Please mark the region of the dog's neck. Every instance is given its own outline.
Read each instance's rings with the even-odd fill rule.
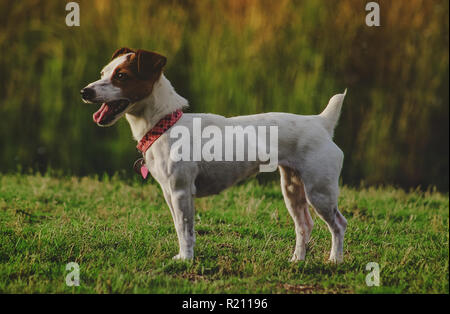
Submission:
[[[130,125],[134,139],[138,141],[165,116],[177,110],[188,106],[188,101],[177,93],[172,86],[169,80],[162,73],[161,76],[154,84],[152,92],[148,97],[136,103],[130,111],[126,114],[126,118]]]

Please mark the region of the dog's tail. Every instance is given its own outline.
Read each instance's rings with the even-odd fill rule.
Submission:
[[[327,106],[324,110],[319,116],[321,121],[323,125],[330,135],[333,138],[334,129],[338,121],[342,106],[345,97],[347,92],[346,88],[343,94],[337,94],[332,97],[329,102]]]

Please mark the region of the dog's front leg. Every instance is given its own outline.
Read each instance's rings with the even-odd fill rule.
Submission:
[[[179,254],[173,257],[176,259],[192,259],[194,255],[195,236],[194,229],[194,207],[192,194],[184,190],[177,190],[175,191],[171,191],[166,198],[170,198],[170,203],[168,200],[168,204],[171,210],[179,242]]]

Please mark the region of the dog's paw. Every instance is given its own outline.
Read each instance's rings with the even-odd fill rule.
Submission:
[[[192,260],[193,258],[193,256],[188,256],[180,254],[175,255],[172,259],[175,260]]]
[[[339,264],[343,263],[343,257],[341,256],[330,256],[330,259],[329,257],[328,262],[335,264]]]
[[[305,256],[298,256],[298,255],[294,253],[291,259],[290,258],[290,262],[304,261],[305,260]]]

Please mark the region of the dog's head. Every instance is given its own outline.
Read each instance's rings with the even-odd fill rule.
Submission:
[[[139,49],[135,51],[128,48],[120,48],[112,55],[112,60],[101,72],[101,79],[91,83],[81,90],[81,96],[84,102],[91,103],[101,104],[100,109],[93,114],[93,120],[100,126],[111,126],[121,117],[127,112],[131,110],[134,105],[141,100],[149,96],[152,92],[154,83],[160,78],[163,68],[166,63],[166,57],[154,52]]]

